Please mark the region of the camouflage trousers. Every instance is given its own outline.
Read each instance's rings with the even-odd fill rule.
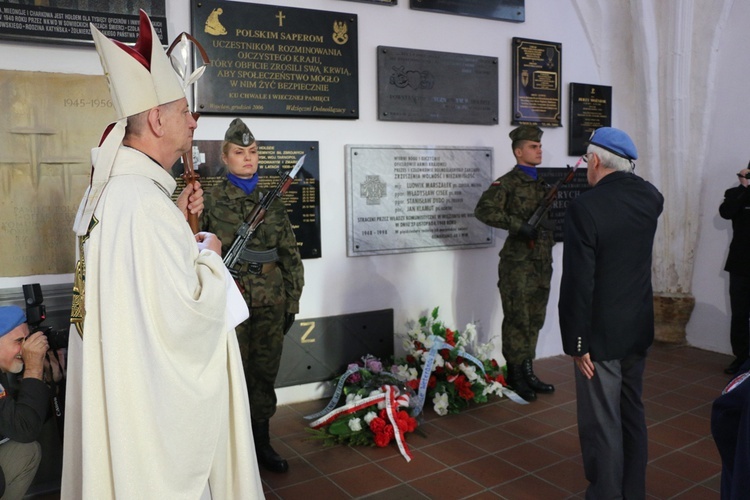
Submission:
[[[534,359],[539,331],[544,324],[552,274],[552,260],[509,261],[501,259],[498,269],[499,279],[498,283],[504,315],[502,326],[502,352],[507,364],[520,364],[526,359]]]
[[[260,421],[269,419],[275,414],[277,401],[274,385],[278,373],[282,352],[284,337],[283,329],[285,314],[285,306],[283,302],[277,305],[251,308],[251,317],[236,328],[248,393],[252,420]]]

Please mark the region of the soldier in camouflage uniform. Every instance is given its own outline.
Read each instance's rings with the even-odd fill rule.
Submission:
[[[304,282],[303,267],[296,240],[283,201],[275,199],[265,215],[264,222],[258,227],[247,246],[253,252],[253,262],[243,262],[237,265],[240,275],[238,281],[252,316],[236,328],[242,357],[249,397],[254,436],[259,463],[267,469],[276,472],[287,472],[288,464],[270,445],[269,420],[276,411],[276,397],[274,386],[281,358],[284,336],[294,322]],[[258,147],[252,133],[240,119],[234,119],[227,130],[222,148],[222,161],[227,165],[227,177],[205,193],[202,229],[216,234],[222,241],[222,252],[226,253],[234,240],[237,229],[259,203],[262,195],[256,187],[258,180]]]
[[[535,126],[522,125],[510,132],[512,147],[517,164],[513,169],[493,182],[480,198],[475,209],[475,215],[477,219],[490,226],[507,230],[509,234],[500,253],[498,288],[500,292],[504,315],[502,327],[503,355],[507,363],[507,381],[517,394],[527,401],[536,401],[536,393],[549,393],[554,391],[554,386],[540,381],[533,371],[532,361],[535,356],[538,334],[544,323],[550,288],[552,269],[551,249],[554,243],[552,232],[545,228],[546,217],[538,227],[531,226],[528,221],[550,188],[537,174],[536,167],[542,160],[541,138],[543,131]]]

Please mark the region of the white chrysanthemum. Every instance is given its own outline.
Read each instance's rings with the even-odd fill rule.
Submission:
[[[376,412],[372,411],[370,411],[365,414],[363,418],[368,427],[372,420],[376,418],[377,416]]]
[[[346,404],[359,402],[362,398],[362,396],[356,393],[351,393],[346,395]]]
[[[433,366],[433,370],[434,372],[436,368],[440,367],[444,367],[445,363],[445,361],[442,356],[438,354],[435,357]]]
[[[413,343],[412,339],[408,338],[403,338],[402,341],[402,345],[403,349],[407,352],[411,352],[413,348]]]
[[[472,382],[476,381],[479,377],[477,374],[477,369],[475,365],[470,365],[463,363],[459,365],[460,371],[464,373],[468,379],[468,380]]]
[[[399,381],[405,382],[409,380],[410,369],[408,365],[396,365],[394,375]]]
[[[349,419],[348,424],[349,428],[354,432],[358,432],[362,430],[362,422],[360,418],[354,418],[350,420]]]
[[[502,392],[503,388],[502,384],[496,381],[493,381],[485,387],[483,391],[484,395],[489,395],[494,394],[500,397],[504,396]]]
[[[448,395],[445,393],[438,393],[433,398],[434,410],[438,415],[443,416],[448,413]]]

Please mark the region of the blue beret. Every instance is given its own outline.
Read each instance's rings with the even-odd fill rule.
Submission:
[[[26,322],[26,317],[23,309],[14,305],[9,306],[4,306],[0,307],[0,336],[3,336],[22,324]]]
[[[638,158],[636,147],[628,134],[621,130],[610,127],[602,127],[595,130],[588,142],[591,144],[601,147],[619,156],[630,160],[634,160]]]

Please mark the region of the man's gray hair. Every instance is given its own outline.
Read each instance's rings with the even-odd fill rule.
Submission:
[[[620,171],[631,173],[634,169],[634,165],[632,161],[617,155],[605,149],[590,143],[587,149],[587,153],[595,153],[599,158],[603,166]]]

